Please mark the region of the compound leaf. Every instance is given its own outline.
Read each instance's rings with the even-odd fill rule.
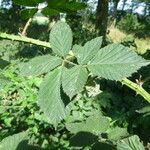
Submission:
[[[28,138],[27,136],[27,132],[20,132],[22,133],[15,134],[11,136],[4,138],[0,143],[0,150],[23,150],[27,149],[27,143],[25,142]]]
[[[88,67],[88,68],[94,76],[97,76],[102,77],[106,79],[115,80],[120,80],[124,78],[129,76],[136,71],[141,67],[149,64],[149,62],[136,54],[136,52],[132,51],[128,48],[123,46],[124,45],[116,44],[111,44],[107,46],[99,50],[99,51],[93,59],[89,62]]]
[[[28,62],[24,64],[20,71],[21,75],[26,76],[34,75],[35,76],[42,75],[40,74],[46,73],[50,71],[61,64],[62,62],[61,58],[54,56],[48,55],[44,55],[46,56],[39,56],[35,58],[34,58]]]
[[[85,64],[87,63],[96,55],[100,48],[102,43],[102,37],[98,37],[93,39],[92,40],[87,42],[83,47],[78,45],[75,45],[73,48],[73,52],[74,52],[76,57],[77,57],[79,64]]]
[[[82,91],[85,84],[87,80],[88,76],[88,74],[86,68],[85,68],[81,66],[76,66],[70,69],[66,69],[64,73],[63,72],[62,84],[64,92],[71,98],[75,95]]]
[[[45,78],[43,82],[40,87],[39,94],[39,98],[38,103],[41,109],[44,113],[45,115],[48,119],[50,123],[56,126],[60,121],[61,120],[66,116],[65,107],[63,102],[61,98],[60,92],[61,80],[62,72],[62,68],[58,68],[49,73]]]
[[[145,149],[143,145],[140,141],[139,137],[137,135],[133,135],[135,136],[132,136],[128,138],[122,140],[117,143],[117,150],[145,150]]]
[[[56,54],[63,57],[66,56],[71,49],[73,37],[72,39],[72,32],[69,26],[69,24],[68,26],[65,22],[59,21],[53,26],[51,33],[50,34],[50,41],[52,49]]]

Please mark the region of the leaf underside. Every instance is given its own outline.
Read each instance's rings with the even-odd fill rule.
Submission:
[[[102,43],[102,37],[98,37],[93,39],[92,40],[87,42],[84,46],[75,45],[73,48],[73,52],[74,52],[76,57],[77,57],[79,65],[80,64],[86,64],[96,55],[100,48]]]
[[[48,74],[45,78],[40,87],[39,94],[38,103],[41,109],[48,118],[50,123],[54,125],[57,125],[61,120],[65,118],[66,115],[65,108],[64,104],[61,98],[60,92],[61,80],[62,72],[62,68],[58,68]]]
[[[149,64],[149,62],[136,54],[136,52],[130,50],[130,49],[119,44],[111,44],[107,46],[99,50],[99,51],[93,59],[89,62],[88,67],[88,68],[94,76],[97,76],[102,77],[106,79],[115,80],[120,80],[131,75],[133,73],[137,71],[140,67],[145,66]]]
[[[62,86],[65,93],[71,98],[75,95],[82,91],[85,84],[87,80],[88,76],[88,74],[86,68],[85,68],[81,66],[76,66],[70,69],[65,69],[63,75],[62,82]]]
[[[72,32],[69,26],[69,24],[68,26],[65,22],[59,21],[54,25],[54,26],[51,31],[50,36],[50,41],[52,49],[54,52],[56,54],[62,57],[66,56],[69,52],[71,50],[72,44],[72,40],[73,40],[72,36]]]
[[[45,55],[43,56],[39,56],[35,58],[34,58],[28,62],[24,64],[20,71],[21,75],[26,76],[31,76],[29,75],[35,76],[42,75],[40,74],[46,73],[50,71],[62,63],[62,59],[61,59],[58,57],[49,55]]]

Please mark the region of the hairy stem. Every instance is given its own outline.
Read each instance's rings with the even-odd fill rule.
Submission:
[[[146,91],[140,86],[137,84],[133,82],[128,79],[123,79],[125,80],[122,80],[123,85],[124,84],[133,90],[138,94],[140,95],[146,100],[150,103],[150,94]]]
[[[0,33],[0,38],[8,39],[14,41],[26,42],[25,43],[33,44],[45,47],[50,48],[51,47],[49,42],[46,42],[38,40],[31,38],[30,38],[23,36],[15,35],[4,33]]]

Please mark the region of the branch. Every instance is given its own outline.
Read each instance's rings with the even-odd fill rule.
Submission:
[[[4,33],[0,33],[0,38],[8,39],[14,41],[26,42],[25,43],[33,44],[45,47],[50,48],[51,47],[49,42],[46,42],[38,40],[31,38],[30,38],[23,36],[15,35]]]
[[[49,48],[51,47],[49,42],[45,42],[43,41],[37,40],[30,38],[25,37],[23,36],[13,35],[4,33],[0,33],[0,38],[8,39],[10,40],[23,42],[31,44],[33,44]],[[127,79],[123,79],[125,80],[122,80],[123,85],[124,84],[133,90],[138,94],[139,94],[146,100],[150,103],[150,94],[143,89],[142,87],[135,83]],[[72,52],[70,50],[70,52],[72,56]]]
[[[133,90],[138,94],[140,95],[146,100],[150,103],[150,94],[142,88],[142,87],[135,83],[127,79],[123,79],[125,80],[122,80],[123,85],[124,84]]]

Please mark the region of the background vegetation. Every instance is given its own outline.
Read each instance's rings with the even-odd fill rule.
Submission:
[[[122,8],[118,9],[119,0],[101,0],[95,1],[81,0],[77,3],[73,0],[71,4],[66,0],[58,0],[47,1],[48,7],[43,0],[21,0],[2,0],[0,8],[0,142],[0,150],[39,149],[87,149],[109,150],[113,149],[122,150],[137,150],[150,149],[150,104],[140,95],[120,82],[108,80],[101,78],[93,78],[86,83],[85,92],[80,93],[76,99],[71,104],[71,109],[66,119],[61,121],[57,126],[52,125],[46,118],[40,109],[37,103],[39,88],[45,74],[35,77],[32,76],[26,77],[21,76],[19,68],[26,62],[35,57],[52,53],[52,48],[39,46],[29,42],[19,42],[19,40],[14,40],[9,36],[4,38],[1,33],[13,34],[22,37],[28,37],[48,42],[49,38],[49,34],[54,24],[59,20],[67,22],[70,26],[73,32],[73,44],[83,45],[88,41],[98,36],[103,36],[102,48],[111,43],[120,43],[134,51],[146,59],[150,61],[150,4],[149,0],[132,0],[129,7],[126,0],[122,0]],[[132,75],[129,79],[150,93],[150,65],[142,68]],[[143,10],[142,14],[135,13],[135,8],[137,8],[143,4]],[[63,93],[62,97],[67,100],[68,97]],[[9,147],[13,145],[13,149]],[[3,145],[7,146],[1,148]],[[44,6],[45,8],[39,7]]]

